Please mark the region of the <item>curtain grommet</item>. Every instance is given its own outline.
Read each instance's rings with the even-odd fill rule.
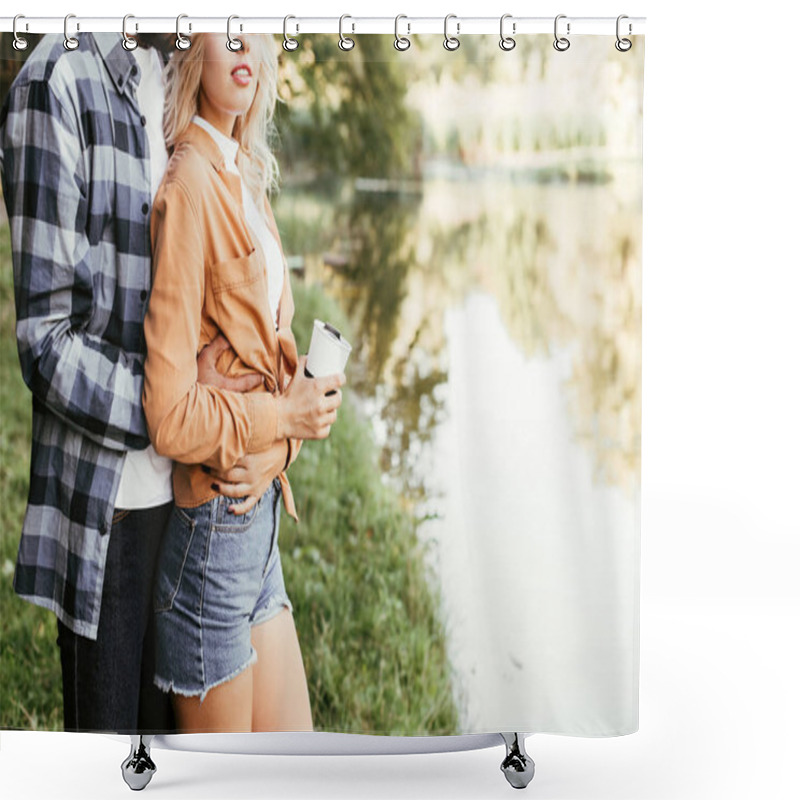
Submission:
[[[25,19],[25,15],[17,14],[13,19],[12,31],[13,35],[12,47],[18,52],[25,51],[29,45],[28,40],[18,34],[18,20]]]
[[[616,24],[616,37],[615,48],[620,52],[628,52],[632,47],[632,41],[627,38],[621,38],[620,33],[620,22],[624,19],[629,19],[628,15],[621,15],[617,17]],[[628,24],[628,35],[631,35],[632,31],[632,26],[630,22]]]
[[[408,16],[400,14],[395,19],[395,38],[394,45],[395,49],[401,52],[407,51],[411,47],[411,42],[409,38],[399,36],[399,23],[400,19],[408,19]],[[407,23],[408,30],[408,34],[410,34],[410,23]]]
[[[505,14],[501,17],[500,24],[500,38],[499,47],[506,52],[513,50],[516,46],[516,42],[514,38],[510,36],[505,36],[504,31],[505,19],[513,18],[511,14]],[[512,33],[516,33],[516,24],[512,22]]]
[[[299,46],[299,42],[297,39],[293,38],[288,35],[288,24],[289,20],[297,19],[292,15],[288,15],[284,17],[283,30],[284,40],[282,44],[284,50],[288,52],[294,52]]]
[[[64,40],[63,45],[66,50],[72,51],[78,48],[79,44],[78,37],[70,36],[68,28],[70,19],[76,18],[76,14],[67,14],[64,19]],[[76,27],[76,31],[79,30],[79,23]]]
[[[131,52],[137,49],[138,45],[138,41],[127,33],[127,23],[129,19],[136,18],[131,14],[127,14],[123,17],[122,28],[122,46],[126,51]]]
[[[450,19],[457,19],[457,14],[449,14],[445,17],[444,24],[444,34],[443,47],[448,51],[452,52],[458,49],[460,45],[460,41],[457,36],[460,31],[460,23],[456,22],[456,33],[457,35],[452,37],[448,35],[448,25]]]
[[[340,17],[339,24],[339,39],[338,46],[343,51],[349,51],[353,49],[355,45],[354,39],[350,37],[345,37],[343,33],[343,24],[345,19],[352,19],[352,15],[345,14]],[[354,23],[352,26],[354,32]]]
[[[176,36],[175,47],[180,51],[188,50],[191,46],[191,40],[182,34],[180,28],[181,20],[189,17],[187,14],[179,14],[176,19]],[[189,31],[191,34],[191,23],[189,26]]]
[[[227,38],[226,47],[231,52],[238,52],[243,48],[243,44],[241,40],[232,36],[231,33],[231,24],[233,20],[239,19],[238,15],[232,15],[228,17],[227,24]]]
[[[565,37],[560,37],[558,31],[558,24],[560,19],[566,19],[568,15],[560,14],[555,17],[554,26],[554,40],[553,45],[556,50],[560,52],[563,52],[569,49],[571,42]],[[567,37],[570,33],[570,23],[567,21],[566,30]]]

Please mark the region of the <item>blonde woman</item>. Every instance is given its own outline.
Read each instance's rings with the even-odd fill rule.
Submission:
[[[161,547],[154,599],[157,625],[156,686],[170,693],[179,728],[185,732],[313,729],[304,667],[281,568],[278,540],[281,499],[291,517],[298,519],[286,471],[298,454],[302,440],[325,438],[336,418],[344,375],[308,379],[290,327],[294,310],[289,275],[267,194],[277,186],[278,169],[266,139],[277,97],[277,57],[270,37],[241,37],[242,49],[230,52],[225,35],[201,34],[194,37],[190,49],[175,54],[167,70],[164,127],[171,158],[154,203],[152,219],[153,284],[145,322],[147,352],[143,404],[154,449],[173,459],[174,510]],[[196,356],[221,333],[230,344],[219,356],[216,369],[226,376],[257,375],[262,379],[252,392],[237,394],[197,382]],[[231,484],[256,464],[262,477],[261,485]]]

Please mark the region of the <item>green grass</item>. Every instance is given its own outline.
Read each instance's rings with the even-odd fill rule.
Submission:
[[[30,394],[21,377],[14,333],[15,318],[8,228],[4,223],[0,228],[0,728],[19,728],[45,730],[63,730],[60,663],[56,639],[56,623],[54,614],[19,599],[14,593],[11,582],[27,495],[30,452]]]
[[[281,551],[288,592],[292,599],[307,672],[315,727],[319,730],[407,734],[456,733],[457,719],[448,671],[443,630],[438,619],[438,597],[429,587],[434,583],[426,573],[414,515],[399,496],[381,482],[377,451],[368,424],[358,418],[345,386],[343,404],[328,440],[306,441],[289,475],[298,504],[299,526],[285,516],[281,528]],[[333,323],[350,340],[349,326],[337,306],[318,289],[295,286],[294,292],[297,311],[293,325],[300,352],[306,352],[314,317]]]
[[[457,733],[458,729],[437,596],[425,567],[412,508],[381,482],[377,451],[367,421],[359,418],[345,388],[345,401],[328,440],[306,442],[289,472],[301,521],[299,525],[284,514],[281,524],[281,552],[287,588],[295,608],[295,618],[308,677],[314,723],[316,730],[414,735]],[[62,730],[60,671],[54,615],[17,598],[12,589],[12,574],[27,494],[30,439],[30,395],[20,376],[14,334],[13,290],[7,225],[0,226],[0,728]],[[296,312],[294,327],[300,351],[305,353],[314,317],[327,319],[349,335],[340,310],[318,289],[294,285]]]

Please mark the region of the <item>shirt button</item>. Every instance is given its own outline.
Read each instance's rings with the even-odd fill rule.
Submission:
[[[145,202],[142,206],[142,213],[146,215],[148,213],[149,209],[149,204]]]
[[[140,121],[142,126],[146,126],[146,118],[143,114],[140,118]]]
[[[140,298],[143,303],[147,298],[148,294],[146,290],[142,290],[140,293]]]
[[[138,70],[137,66],[135,65],[134,65],[131,70],[131,74],[134,76],[137,74]]]

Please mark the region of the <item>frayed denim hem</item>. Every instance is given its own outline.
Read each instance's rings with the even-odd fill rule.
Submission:
[[[251,654],[246,663],[225,677],[199,690],[193,688],[189,689],[175,686],[174,681],[167,681],[156,674],[153,681],[156,687],[163,692],[188,697],[194,697],[199,695],[199,702],[202,703],[211,690],[233,679],[257,662],[258,658],[257,652],[251,647]]]
[[[290,600],[285,595],[272,597],[267,606],[259,610],[250,623],[251,628],[271,620],[279,614],[284,608],[288,609],[290,613],[293,613],[293,607]]]

